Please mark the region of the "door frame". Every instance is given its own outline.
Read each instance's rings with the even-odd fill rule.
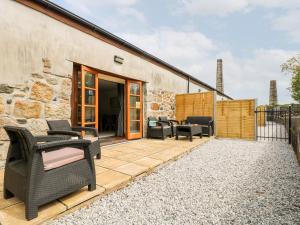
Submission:
[[[139,139],[143,137],[143,96],[143,85],[142,81],[131,80],[129,79],[127,80],[126,81],[126,124],[127,122],[126,131],[126,139],[131,140],[135,139]],[[130,84],[133,83],[139,84],[140,88],[140,132],[131,134],[130,129]]]
[[[100,82],[100,80],[103,80],[116,83],[121,84],[124,86],[123,97],[123,121],[124,133],[122,137],[126,137],[127,139],[127,106],[126,83],[126,79],[120,78],[116,76],[108,75],[102,72],[99,72],[98,75],[98,82]],[[99,92],[101,89],[98,85],[98,96],[99,96]],[[98,125],[99,123],[99,118],[98,119]],[[99,113],[98,112],[98,117],[99,117]],[[97,98],[99,99],[101,98]]]
[[[103,79],[103,76],[107,77],[111,77],[114,83],[113,79],[120,79],[125,80],[124,87],[124,112],[123,110],[124,116],[124,135],[127,140],[138,139],[143,137],[143,115],[144,111],[143,102],[143,81],[133,80],[123,77],[88,67],[88,66],[78,64],[74,64],[73,69],[73,80],[72,85],[73,83],[72,92],[72,104],[71,121],[73,126],[79,126],[78,122],[83,122],[78,120],[78,114],[77,110],[78,104],[78,72],[81,71],[81,82],[85,81],[83,75],[84,75],[83,71],[87,71],[96,74],[96,79],[98,82],[94,85],[97,85],[96,89],[96,105],[95,118],[96,124],[95,126],[98,130],[99,120],[99,115],[98,113],[101,99],[98,98],[99,90],[98,84],[99,80]],[[140,132],[135,134],[130,134],[130,111],[129,107],[130,103],[130,83],[136,83],[140,85]],[[84,103],[81,107],[82,112],[82,121],[84,115]],[[82,97],[82,103],[84,100],[84,87],[81,91]],[[82,83],[82,87],[86,84]],[[81,126],[85,126],[84,122]]]
[[[95,123],[95,128],[99,129],[98,128],[98,109],[99,105],[98,92],[98,77],[99,73],[98,71],[82,65],[81,68],[81,81],[82,85],[81,90],[82,91],[81,94],[82,99],[81,102],[81,114],[82,112],[81,121],[81,126],[84,127],[86,126],[84,125],[94,125],[91,123]],[[86,106],[85,101],[85,91],[86,89],[95,91],[95,103],[93,108],[95,108],[95,122],[85,122],[85,108],[88,107],[92,107],[92,105],[90,105]],[[95,88],[87,88],[85,85],[85,76],[84,71],[94,74],[95,74]]]

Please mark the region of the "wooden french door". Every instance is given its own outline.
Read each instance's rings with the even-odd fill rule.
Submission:
[[[78,98],[77,111],[77,122],[79,126],[86,127],[93,127],[98,128],[98,72],[85,66],[81,66],[81,71],[78,72],[77,78],[78,90],[77,94]]]
[[[143,94],[142,86],[142,82],[136,81],[127,81],[126,84],[127,106],[127,139],[135,139],[142,138],[143,122],[143,99],[142,92]]]

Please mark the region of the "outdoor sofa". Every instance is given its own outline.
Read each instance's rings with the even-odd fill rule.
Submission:
[[[56,136],[46,137],[35,137],[25,128],[10,126],[5,126],[4,128],[8,135],[10,140],[10,144],[6,161],[4,177],[4,187],[3,192],[5,200],[14,196],[24,202],[25,206],[25,216],[28,221],[38,216],[38,207],[45,204],[53,201],[78,190],[87,185],[90,192],[96,189],[96,181],[94,161],[89,148],[91,142],[87,140],[60,140],[65,137]]]
[[[97,156],[97,160],[101,158],[101,154],[100,141],[98,131],[96,128],[92,127],[71,127],[68,121],[69,120],[48,120],[47,123],[49,127],[50,130],[48,132],[49,135],[66,135],[72,137],[74,137],[80,139],[86,139],[91,141],[92,143],[90,147],[92,151],[92,154]],[[84,137],[83,132],[90,133]]]
[[[169,124],[169,122],[159,121],[154,117],[150,117],[148,118],[147,129],[147,137],[150,138],[161,138],[163,141],[167,136],[172,137],[172,132],[171,127]]]
[[[212,118],[213,117],[205,116],[188,116],[187,119],[181,122],[183,124],[197,124],[202,126],[202,135],[212,136],[214,133],[214,122]]]

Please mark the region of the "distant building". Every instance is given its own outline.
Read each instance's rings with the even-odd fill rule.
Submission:
[[[270,106],[274,106],[278,104],[277,91],[277,87],[276,80],[270,80],[270,87],[269,100],[269,104]]]
[[[220,93],[224,93],[224,89],[223,76],[223,66],[222,59],[217,59],[217,64],[216,81],[216,90],[220,92]]]

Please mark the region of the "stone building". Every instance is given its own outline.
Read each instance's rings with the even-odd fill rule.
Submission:
[[[224,89],[223,76],[223,64],[222,59],[217,59],[217,64],[216,81],[216,90],[222,93],[224,93]]]
[[[0,160],[5,159],[8,146],[8,138],[3,128],[4,125],[10,125],[25,126],[35,134],[44,134],[48,128],[45,120],[58,119],[67,119],[74,125],[97,127],[103,137],[117,136],[129,139],[142,138],[146,134],[145,130],[147,117],[164,115],[171,118],[175,118],[175,94],[203,91],[216,91],[219,98],[231,98],[212,87],[167,63],[93,24],[48,1],[6,0],[0,0],[0,46],[1,51],[0,72]]]
[[[272,106],[276,106],[278,102],[277,93],[277,87],[276,80],[270,80],[269,98],[269,105]]]

